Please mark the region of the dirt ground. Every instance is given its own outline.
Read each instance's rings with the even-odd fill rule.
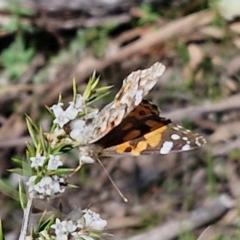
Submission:
[[[29,0],[19,2],[18,7],[6,8],[6,2],[2,1],[0,12],[0,47],[1,51],[0,88],[0,172],[1,176],[0,191],[0,214],[6,239],[17,239],[22,221],[22,212],[17,197],[18,176],[7,170],[16,167],[12,159],[17,157],[25,160],[25,141],[31,142],[25,120],[26,115],[42,125],[45,132],[49,131],[52,120],[45,107],[58,102],[60,92],[65,103],[69,102],[72,96],[72,79],[75,77],[80,94],[84,91],[88,79],[94,71],[101,76],[100,86],[113,85],[112,93],[97,104],[100,108],[110,102],[121,87],[123,79],[133,71],[147,68],[156,62],[162,62],[167,68],[161,79],[146,98],[160,107],[163,116],[205,136],[208,144],[194,150],[165,155],[117,156],[100,159],[107,171],[119,189],[128,200],[128,204],[124,202],[113,186],[106,173],[98,163],[84,166],[80,171],[70,178],[69,182],[79,187],[67,190],[62,197],[50,201],[36,200],[34,204],[34,220],[43,210],[55,211],[61,204],[61,212],[68,214],[75,209],[88,207],[97,212],[109,222],[106,231],[114,235],[108,239],[122,239],[135,240],[152,239],[211,240],[240,239],[239,223],[240,169],[240,27],[239,14],[232,17],[221,15],[222,6],[204,1],[178,1],[168,1],[152,1],[151,4],[122,1],[111,5],[103,2],[90,6],[81,5],[81,1],[73,7],[65,5],[59,6],[54,0],[51,7],[44,0],[38,7]],[[77,150],[72,150],[66,156],[65,166],[77,167]]]

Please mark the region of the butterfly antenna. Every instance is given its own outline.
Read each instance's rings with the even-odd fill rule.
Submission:
[[[116,190],[120,196],[123,200],[124,202],[128,202],[128,200],[119,189],[116,185],[106,169],[99,158],[97,158],[97,160],[102,168],[103,168],[104,171],[108,177],[113,186]]]

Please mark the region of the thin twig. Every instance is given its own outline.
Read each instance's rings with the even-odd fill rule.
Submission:
[[[20,235],[19,240],[25,240],[27,235],[29,220],[32,206],[33,200],[33,198],[29,196],[28,199],[27,205],[25,209],[24,210],[24,215],[23,222]]]

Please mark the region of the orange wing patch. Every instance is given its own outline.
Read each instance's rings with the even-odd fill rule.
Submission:
[[[193,149],[202,145],[206,143],[206,139],[204,137],[197,133],[192,132],[178,125],[179,124],[170,123],[140,137],[109,148],[105,150],[106,154],[113,154],[114,152],[119,154],[128,153],[132,155],[137,156],[141,154],[167,154],[171,152],[185,151],[188,150]]]
[[[154,148],[158,146],[161,141],[162,132],[166,129],[166,126],[164,126],[144,135],[140,138],[133,140],[120,144],[115,147],[115,151],[118,153],[123,153],[127,152],[132,154],[133,155],[139,155],[149,148]]]

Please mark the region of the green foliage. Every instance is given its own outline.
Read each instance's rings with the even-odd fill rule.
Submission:
[[[235,149],[233,150],[229,153],[229,154],[231,158],[240,160],[240,150],[239,149]]]
[[[143,25],[149,23],[155,22],[158,16],[159,15],[155,13],[151,5],[146,3],[143,3],[141,6],[141,10],[144,14],[143,15],[138,21],[138,25]]]
[[[180,58],[183,62],[184,64],[188,63],[190,59],[189,56],[189,55],[186,44],[180,41],[180,42],[177,43],[176,47],[177,53]]]
[[[6,70],[7,76],[11,79],[16,79],[20,77],[27,69],[32,58],[34,53],[34,49],[30,47],[31,48],[26,48],[24,41],[24,35],[27,33],[33,32],[34,28],[30,25],[21,20],[20,16],[30,16],[33,14],[28,10],[22,7],[18,0],[12,0],[5,9],[11,13],[11,18],[8,24],[1,27],[1,29],[6,31],[9,33],[16,33],[14,42],[6,49],[3,50],[1,54],[1,64]]]
[[[189,231],[181,233],[180,238],[179,236],[179,240],[195,240],[196,238],[194,236],[193,232]]]
[[[19,195],[18,191],[17,191],[14,189],[13,188],[10,184],[9,181],[8,181],[1,179],[0,180],[0,192],[7,196],[8,196],[18,201],[19,199]]]
[[[12,0],[8,1],[10,2],[6,8],[7,11],[11,13],[11,18],[8,24],[5,25],[1,28],[4,30],[10,33],[17,32],[19,32],[18,33],[23,31],[30,32],[33,30],[33,27],[29,24],[26,23],[19,18],[22,16],[31,16],[34,14],[29,10],[27,9],[22,7],[19,0]]]
[[[115,23],[110,25],[104,25],[106,26],[92,28],[84,29],[79,30],[77,36],[76,40],[70,45],[70,49],[75,51],[76,48],[78,53],[83,53],[86,49],[90,47],[93,48],[94,53],[95,57],[99,58],[103,56],[106,45],[108,41],[110,32],[116,27]]]
[[[23,42],[21,37],[17,37],[15,41],[6,49],[2,51],[1,58],[1,62],[2,66],[6,69],[7,75],[12,79],[16,79],[20,77],[27,70],[29,66],[29,62],[30,62],[32,58],[34,53],[34,49],[30,48],[26,49]]]
[[[55,219],[53,216],[50,216],[48,219],[44,220],[45,218],[46,212],[43,212],[43,213],[38,223],[36,230],[36,232],[40,232],[44,230],[50,231],[48,230],[50,230],[50,226],[54,223]]]

